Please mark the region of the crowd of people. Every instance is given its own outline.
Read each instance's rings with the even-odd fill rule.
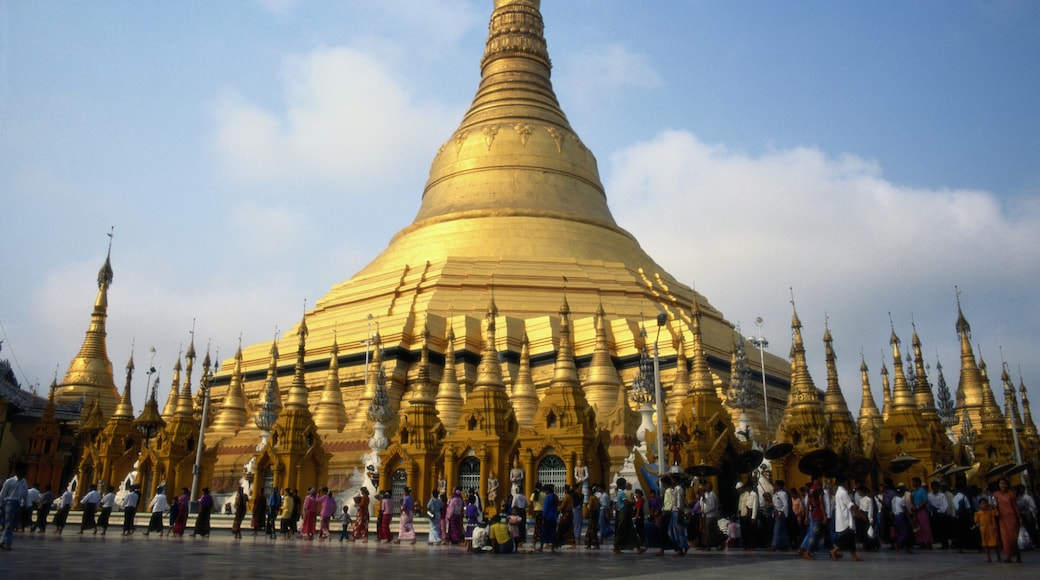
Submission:
[[[610,492],[605,484],[536,485],[530,499],[516,486],[486,511],[475,489],[436,490],[419,506],[408,487],[399,499],[388,489],[371,496],[365,487],[342,507],[328,488],[310,489],[304,494],[288,488],[250,497],[240,487],[228,503],[233,517],[231,534],[239,539],[251,506],[250,529],[273,539],[332,540],[332,519],[339,521],[339,541],[369,542],[371,514],[375,511],[375,542],[416,544],[416,515],[429,518],[429,545],[455,545],[474,551],[503,554],[611,547],[616,555],[624,552],[684,555],[691,549],[796,552],[802,558],[813,560],[825,550],[830,559],[861,560],[860,553],[880,550],[884,546],[908,554],[918,550],[944,549],[984,553],[988,561],[1021,562],[1021,550],[1030,548],[1038,530],[1035,501],[1022,485],[1012,488],[1005,477],[986,490],[961,484],[951,490],[945,481],[932,481],[927,487],[920,478],[913,478],[910,486],[887,479],[876,489],[840,476],[827,483],[818,477],[806,486],[786,488],[783,481],[772,482],[771,489],[749,482],[736,483],[737,502],[723,507],[711,481],[692,485],[687,480],[665,475],[658,480],[658,490],[645,492],[620,477]],[[0,489],[0,549],[10,550],[13,532],[47,533],[49,520],[55,535],[64,532],[75,497],[67,488],[59,494],[27,483],[19,469]],[[133,535],[141,492],[133,485],[118,503],[112,486],[103,493],[91,485],[80,499],[79,533],[106,534],[117,506],[123,510],[122,535]],[[144,535],[183,536],[187,528],[191,492],[186,487],[169,500],[161,487],[148,504],[150,516]],[[198,510],[191,536],[209,536],[214,501],[207,487],[197,499]]]

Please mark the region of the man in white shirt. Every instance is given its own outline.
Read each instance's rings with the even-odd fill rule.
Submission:
[[[880,545],[878,538],[876,527],[877,514],[876,503],[865,484],[861,484],[857,492],[859,513],[855,520],[855,525],[858,539],[867,551],[876,551]]]
[[[24,464],[16,465],[15,474],[6,480],[0,490],[0,549],[7,551],[12,550],[13,531],[20,522],[22,508],[25,506],[28,488],[24,478],[26,468]]]
[[[38,483],[28,488],[25,505],[23,507],[21,524],[18,529],[23,532],[25,528],[33,529],[34,525],[33,520],[33,514],[36,508],[40,498],[39,484]]]
[[[936,540],[942,544],[942,549],[949,548],[950,532],[953,527],[948,519],[948,512],[950,507],[945,494],[941,490],[939,481],[932,481],[930,486],[932,490],[928,494],[929,511],[933,532]]]
[[[124,514],[123,530],[122,535],[127,536],[132,535],[134,531],[134,526],[135,518],[140,497],[137,486],[133,485],[130,489],[126,496],[124,497],[122,502]]]
[[[713,486],[710,481],[704,484],[704,492],[701,498],[701,504],[703,523],[702,527],[701,550],[708,550],[717,545],[718,522],[720,514],[718,497],[713,490]]]
[[[161,538],[164,532],[164,513],[170,507],[164,492],[164,487],[160,487],[150,502],[150,507],[151,515],[148,530],[143,534],[147,537],[150,532],[157,531]]]
[[[99,505],[101,509],[100,516],[98,520],[98,526],[102,529],[101,536],[106,534],[112,512],[115,506],[116,500],[115,491],[113,486],[109,486],[106,491],[105,495],[101,498]]]
[[[82,517],[80,534],[89,529],[93,529],[95,534],[97,533],[95,517],[97,506],[101,499],[101,495],[97,490],[97,485],[91,485],[88,493],[81,498],[80,503],[83,510]]]
[[[836,480],[837,488],[833,498],[835,536],[834,541],[834,546],[830,551],[830,556],[833,561],[841,558],[841,549],[849,550],[853,561],[862,561],[856,552],[856,543],[853,519],[857,509],[845,487],[845,480],[844,476],[838,476]]]

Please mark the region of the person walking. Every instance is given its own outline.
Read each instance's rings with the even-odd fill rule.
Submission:
[[[773,495],[773,531],[771,544],[767,549],[771,551],[779,550],[783,551],[788,549],[790,544],[788,532],[788,519],[790,511],[790,502],[788,493],[785,489],[784,480],[777,480],[774,485],[775,491]]]
[[[414,519],[414,499],[411,494],[411,488],[406,487],[404,490],[404,496],[401,501],[401,508],[399,518],[399,528],[398,537],[394,543],[399,544],[402,540],[407,541],[411,544],[416,544],[416,536],[413,523]]]
[[[682,518],[684,510],[684,489],[682,485],[667,475],[662,478],[663,499],[661,515],[661,527],[667,531],[667,536],[675,551],[675,556],[684,556],[689,548],[689,544]],[[661,552],[663,553],[664,542],[662,542]]]
[[[214,505],[214,501],[211,495],[209,487],[203,487],[202,494],[198,501],[198,514],[193,532],[190,537],[200,536],[209,537],[211,526],[211,516]]]
[[[998,490],[993,493],[1000,538],[1001,549],[1005,562],[1010,562],[1013,555],[1017,562],[1021,562],[1021,551],[1018,544],[1018,538],[1022,520],[1017,503],[1017,497],[1015,491],[1010,488],[1009,481],[1003,477],[998,482]]]
[[[232,502],[232,508],[234,516],[231,532],[236,539],[241,539],[241,527],[248,509],[248,504],[247,499],[242,487],[238,487]]]
[[[428,536],[428,543],[431,545],[440,545],[443,541],[441,533],[441,515],[444,505],[439,496],[438,489],[433,489],[431,496],[426,505],[426,512],[430,520],[430,530]]]
[[[292,539],[294,534],[295,520],[294,511],[296,508],[296,500],[290,488],[285,488],[285,494],[283,498],[280,513],[280,530],[283,535],[283,539]]]
[[[305,538],[309,540],[313,540],[315,535],[318,509],[317,490],[310,487],[303,502],[303,521],[301,529],[301,538]]]
[[[271,496],[268,501],[266,514],[267,518],[265,532],[272,539],[276,538],[279,529],[278,522],[278,516],[283,506],[284,501],[277,488],[273,487]]]
[[[557,544],[556,540],[559,512],[559,499],[555,493],[555,489],[552,484],[548,484],[542,487],[546,495],[543,501],[541,543],[537,549],[540,553],[547,544],[550,548],[555,553]]]
[[[618,511],[618,521],[614,541],[614,546],[613,550],[615,554],[620,554],[623,550],[636,549],[638,554],[646,551],[641,539],[636,532],[633,520],[634,501],[626,489],[628,484],[626,478],[618,478],[616,486],[616,503]]]
[[[33,530],[34,526],[33,517],[35,513],[37,505],[41,496],[38,483],[34,483],[33,485],[28,487],[25,503],[21,511],[18,531],[23,531],[27,529]]]
[[[319,536],[321,540],[330,539],[330,524],[332,517],[336,514],[337,503],[332,491],[327,487],[322,487],[320,491],[318,500],[319,502],[320,532]]]
[[[718,536],[719,532],[718,523],[720,517],[719,500],[711,482],[704,483],[704,492],[701,497],[701,512],[702,518],[700,550],[708,550],[719,545]]]
[[[267,520],[267,501],[263,489],[259,489],[253,501],[253,508],[251,520],[251,526],[254,538],[262,530],[266,532]]]
[[[48,516],[55,498],[51,487],[48,483],[38,502],[36,519],[30,532],[39,531],[44,534],[46,528]]]
[[[122,536],[129,536],[133,534],[135,525],[135,519],[140,498],[138,486],[133,485],[123,499],[122,504],[124,514]]]
[[[454,544],[458,544],[464,541],[465,537],[464,528],[464,517],[465,505],[462,496],[461,488],[455,488],[450,499],[447,501],[446,512],[447,521],[446,528],[446,536],[445,541]]]
[[[834,546],[829,552],[832,560],[836,560],[842,557],[842,549],[850,552],[852,561],[862,561],[856,551],[856,540],[853,519],[858,510],[846,488],[844,476],[839,475],[836,479],[837,487],[834,498],[835,518],[835,537],[833,542]]]
[[[99,505],[101,509],[99,517],[96,525],[101,528],[101,536],[105,535],[109,526],[109,521],[116,502],[115,492],[113,486],[108,486],[105,494],[101,499]]]
[[[68,516],[70,512],[74,497],[70,490],[66,487],[59,499],[60,503],[53,519],[53,523],[55,526],[55,535],[61,535],[66,524]]]
[[[391,529],[391,523],[393,515],[392,490],[386,490],[381,493],[379,505],[379,515],[377,533],[378,541],[382,542],[391,543],[393,539]]]
[[[369,530],[370,506],[370,498],[368,489],[363,487],[360,491],[360,495],[355,497],[355,501],[357,508],[357,512],[355,520],[352,541],[356,541],[360,537],[365,544],[368,540]]]
[[[176,516],[171,526],[170,534],[178,537],[183,536],[185,530],[190,509],[190,490],[186,487],[182,487],[181,492],[176,501]]]
[[[0,528],[0,549],[7,551],[12,550],[13,532],[15,527],[19,525],[22,508],[26,505],[28,488],[25,479],[26,465],[18,464],[15,469],[15,474],[8,478],[0,488]]]
[[[161,538],[164,534],[164,513],[171,508],[166,497],[164,487],[159,487],[156,492],[149,505],[151,514],[147,531],[143,534],[147,537],[152,532],[158,532]]]
[[[97,525],[95,519],[96,510],[101,498],[96,485],[91,485],[87,494],[86,493],[80,501],[82,509],[81,529],[78,534],[83,534],[86,530],[90,529],[97,533]]]

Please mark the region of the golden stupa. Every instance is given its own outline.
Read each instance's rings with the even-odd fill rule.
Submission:
[[[573,350],[580,378],[592,381],[584,393],[602,428],[612,430],[615,449],[596,462],[586,458],[598,481],[605,481],[634,443],[637,419],[617,417],[644,348],[652,348],[658,311],[669,317],[658,338],[666,393],[670,393],[680,341],[689,339],[690,306],[698,300],[704,349],[722,389],[736,330],[708,301],[661,268],[612,217],[595,158],[570,125],[554,94],[539,2],[528,0],[495,0],[476,96],[459,126],[436,153],[414,222],[396,234],[382,253],[349,280],[335,286],[303,316],[308,333],[302,364],[312,409],[325,402],[343,400],[343,419],[327,410],[315,414],[324,452],[332,454],[326,469],[331,482],[355,468],[373,430],[367,411],[375,391],[375,376],[383,370],[394,415],[386,432],[392,438],[413,396],[411,390],[418,377],[424,332],[428,333],[429,380],[440,385],[447,356],[454,359],[459,392],[454,399],[439,388],[436,407],[442,419],[458,416],[460,406],[478,380],[478,367],[487,334],[486,319],[490,305],[497,307],[495,345],[508,395],[515,398],[518,419],[533,420],[530,382],[543,395],[551,381],[561,338],[560,305],[567,301],[573,337]],[[247,461],[249,444],[260,438],[251,418],[234,431],[220,414],[228,393],[228,413],[239,418],[243,407],[240,389],[252,418],[264,387],[271,343],[248,346],[214,378],[214,410],[223,438],[215,472],[219,475]],[[767,355],[771,408],[780,416],[786,396],[788,362]],[[283,353],[295,349],[296,328],[276,341]],[[278,372],[287,378],[292,372],[284,362]],[[598,364],[589,363],[600,342]],[[326,389],[333,371],[339,384]],[[329,365],[332,352],[338,353],[334,371]],[[445,434],[457,428],[448,418]],[[752,419],[764,423],[760,408]],[[529,369],[521,373],[523,352]],[[450,333],[455,347],[447,354]],[[639,335],[645,325],[649,338]]]

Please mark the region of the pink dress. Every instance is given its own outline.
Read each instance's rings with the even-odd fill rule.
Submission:
[[[313,538],[315,531],[318,503],[314,494],[308,494],[304,502],[304,516],[301,530],[301,534],[309,538]]]

